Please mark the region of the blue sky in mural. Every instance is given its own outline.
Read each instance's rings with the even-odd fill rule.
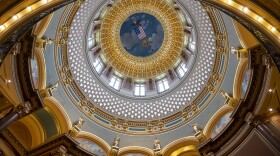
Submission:
[[[164,32],[161,23],[153,16],[149,14],[145,13],[137,13],[130,16],[126,19],[122,25],[120,32],[121,41],[126,51],[135,56],[140,57],[146,57],[151,55],[157,52],[161,46],[164,38]]]
[[[211,134],[211,138],[213,138],[221,132],[226,126],[230,120],[231,119],[230,116],[232,114],[232,110],[231,112],[227,113],[222,117],[220,119],[217,123],[213,129]]]

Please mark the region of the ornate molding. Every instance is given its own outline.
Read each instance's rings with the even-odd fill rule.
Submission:
[[[202,87],[200,94],[194,101],[190,98],[189,98],[192,102],[187,101],[188,98],[182,99],[184,103],[190,102],[182,111],[177,112],[177,113],[167,117],[163,117],[152,121],[143,121],[139,119],[134,120],[132,119],[128,120],[125,118],[106,113],[102,108],[101,110],[97,102],[101,99],[107,100],[106,105],[112,104],[114,100],[112,96],[103,95],[104,91],[97,92],[93,91],[98,98],[90,99],[86,96],[78,85],[77,81],[83,80],[82,72],[86,74],[85,70],[81,69],[78,71],[73,71],[73,69],[79,66],[69,65],[70,58],[67,57],[77,52],[74,47],[67,49],[69,47],[73,46],[67,44],[56,44],[56,50],[55,54],[56,60],[56,66],[59,76],[61,82],[68,82],[66,83],[62,83],[62,86],[73,103],[90,118],[96,122],[108,128],[122,133],[137,134],[149,134],[165,132],[183,125],[187,122],[192,119],[206,107],[215,96],[218,91],[217,89],[223,81],[223,78],[226,72],[226,66],[228,59],[228,47],[227,36],[225,26],[218,11],[212,8],[208,8],[208,12],[207,12],[214,27],[214,31],[213,35],[218,35],[217,40],[213,39],[217,47],[214,55],[209,54],[209,57],[215,57],[216,59],[215,63],[207,63],[213,65],[215,69],[209,70],[212,74],[209,79],[205,79],[207,84],[212,87],[212,93],[206,88]],[[70,25],[73,21],[75,13],[79,10],[74,6],[69,6],[64,13],[59,24],[59,28],[56,35],[56,40],[65,39],[65,43],[68,41],[68,35],[71,35],[73,41],[74,29],[70,34]],[[92,80],[93,87],[89,86],[92,84],[83,85],[83,86],[100,90],[105,88],[100,87]],[[186,97],[187,92],[182,89],[182,91],[177,89],[176,96]],[[173,98],[169,98],[167,103],[172,103]],[[207,61],[200,61],[199,66]],[[91,92],[91,89],[87,89],[87,92]],[[197,78],[192,80],[194,83]],[[75,59],[80,57],[71,57]],[[75,79],[79,76],[79,80]],[[158,103],[166,102],[166,100]],[[70,54],[69,50],[73,51]],[[206,46],[210,48],[210,45]],[[80,66],[82,68],[82,62]],[[85,103],[82,101],[88,101]],[[118,107],[115,104],[114,107]],[[181,101],[176,101],[180,103]]]
[[[53,155],[61,152],[67,155],[91,156],[94,155],[94,154],[87,151],[82,148],[83,147],[78,146],[78,142],[75,141],[70,135],[66,134],[59,135],[46,142],[38,147],[31,149],[26,149],[12,133],[8,130],[4,130],[2,133],[3,135],[16,150],[22,155],[39,156],[44,155]]]
[[[259,100],[261,97],[262,89],[266,82],[264,82],[267,70],[266,69],[262,62],[262,57],[265,55],[266,51],[263,46],[258,46],[249,50],[249,67],[252,71],[252,75],[247,93],[244,100],[240,100],[236,108],[231,116],[232,119],[223,131],[214,139],[210,139],[206,141],[206,142],[199,146],[199,150],[202,155],[206,155],[209,153],[215,153],[219,151],[222,147],[228,144],[228,141],[234,138],[239,134],[238,132],[244,128],[242,128],[245,124],[244,120],[249,119],[246,112],[254,110],[260,103]],[[233,150],[231,146],[231,149],[227,149],[226,153],[230,153],[231,150]],[[239,142],[243,141],[241,137],[238,141]],[[234,146],[238,146],[237,142]],[[247,129],[248,131],[251,129]]]
[[[201,2],[205,4],[213,7],[221,11],[230,16],[241,24],[255,36],[262,45],[263,45],[270,55],[275,63],[279,71],[280,69],[280,51],[278,47],[279,47],[279,43],[278,41],[278,45],[274,42],[272,42],[271,43],[269,34],[264,33],[264,31],[260,30],[261,28],[257,26],[254,22],[252,22],[246,17],[236,14],[239,12],[237,11],[227,10],[226,7],[211,0],[198,0]]]
[[[179,19],[178,15],[173,7],[163,0],[160,0],[155,3],[155,1],[151,0],[144,1],[140,0],[136,0],[132,1],[128,0],[119,1],[110,8],[103,21],[101,27],[101,47],[107,60],[108,60],[109,64],[125,75],[129,77],[138,78],[151,78],[161,74],[169,69],[176,62],[180,55],[182,51],[183,47],[184,35],[183,26]],[[141,58],[133,56],[124,49],[120,39],[119,31],[114,30],[120,30],[123,23],[131,14],[142,12],[148,13],[155,16],[159,20],[163,27],[164,33],[164,39],[161,48],[154,54],[146,58]]]
[[[35,42],[35,38],[31,35],[32,31],[29,31],[21,38],[19,42],[21,43],[20,54],[16,55],[16,64],[18,79],[20,85],[20,89],[23,97],[23,99],[25,102],[18,106],[21,117],[22,117],[31,113],[43,107],[43,105],[38,91],[34,90],[34,87],[31,78],[30,59],[32,55]]]
[[[60,8],[70,3],[76,1],[74,0],[69,0],[65,2],[64,2],[44,11],[45,12],[41,12],[36,15],[31,19],[27,21],[23,24],[17,29],[10,34],[9,33],[9,37],[5,38],[5,41],[1,41],[0,48],[0,64],[1,66],[2,62],[6,56],[9,51],[13,46],[19,39],[22,36],[31,28],[42,19],[51,13]]]

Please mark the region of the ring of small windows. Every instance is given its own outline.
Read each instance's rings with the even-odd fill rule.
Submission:
[[[125,83],[124,76],[121,76],[120,73],[116,72],[111,73],[113,74],[109,77],[109,86],[113,88],[114,90],[119,91],[122,89],[123,83]],[[139,83],[139,82],[132,83],[133,85],[131,88],[131,90],[135,93],[132,95],[139,97],[145,97],[148,89],[149,82],[147,79],[147,81]],[[173,81],[168,80],[168,77],[166,73],[164,77],[159,79],[157,78],[154,79],[155,85],[154,85],[156,88],[158,94],[162,93],[166,91],[170,88],[170,83]],[[100,75],[103,74],[107,74],[103,72],[106,72],[106,65],[100,57],[100,56],[96,58],[95,58],[92,64],[92,65],[97,73]],[[183,61],[181,60],[178,64],[174,69],[177,78],[178,77],[180,79],[184,77],[188,70],[187,68],[187,64]]]
[[[158,94],[162,93],[170,89],[170,85],[173,81],[167,78],[168,73],[166,73],[164,77],[158,78],[157,77],[152,80],[156,83],[151,87],[148,80],[144,82],[138,83],[139,82],[131,83],[134,85],[129,88],[129,89],[134,92],[133,95],[139,97],[144,97],[146,96],[146,92],[150,89],[151,90],[156,89]],[[126,85],[122,84],[126,82],[124,76],[122,76],[119,72],[115,71],[112,75],[108,77],[109,79],[109,86],[113,88],[114,90],[119,91]],[[103,55],[104,54],[100,54],[99,56],[94,58],[93,61],[92,65],[97,73],[100,75],[107,71],[106,70],[106,60]],[[181,60],[177,64],[174,69],[176,76],[180,79],[184,77],[188,71],[186,58],[182,56]],[[189,53],[189,55],[193,55],[193,54],[195,50],[195,43],[192,39],[192,35],[186,35],[185,33],[185,39],[184,43],[185,47]],[[92,47],[100,42],[100,36],[99,32],[93,34],[92,35],[88,40],[88,46],[90,50]],[[187,23],[188,26],[186,26],[187,30],[190,31],[192,30],[192,26],[191,21],[188,17],[184,18],[184,14],[180,11],[178,11],[178,12],[180,19],[183,23]]]

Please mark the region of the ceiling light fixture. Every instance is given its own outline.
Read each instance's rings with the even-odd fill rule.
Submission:
[[[41,0],[45,3],[47,3],[49,1],[47,0]]]
[[[260,23],[263,19],[262,17],[258,17],[257,19]]]
[[[230,3],[233,1],[231,0],[226,1],[229,3]]]
[[[275,27],[271,27],[271,31],[275,31],[277,29]]]
[[[269,92],[272,92],[274,90],[270,89],[269,88]]]
[[[30,7],[29,5],[27,8],[28,11],[31,11],[32,9],[31,5]]]
[[[4,30],[6,27],[3,25],[1,25],[0,28],[2,30]]]
[[[274,110],[271,108],[268,110],[271,112]]]
[[[244,7],[243,10],[245,13],[249,11],[250,10],[246,7]]]
[[[16,16],[15,14],[13,17],[14,20],[17,20],[18,18],[17,14]]]

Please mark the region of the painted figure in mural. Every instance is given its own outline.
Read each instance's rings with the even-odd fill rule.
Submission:
[[[155,17],[147,13],[135,13],[127,18],[123,23],[121,27],[120,34],[121,42],[125,50],[130,54],[137,57],[146,57],[151,55],[157,52],[160,48],[163,42],[164,38],[164,31],[162,26],[159,20]]]
[[[120,137],[118,135],[114,140],[113,146],[118,147],[119,147],[120,139]]]
[[[158,138],[155,138],[154,143],[154,149],[161,149],[160,142]]]
[[[150,41],[149,41],[148,37],[145,32],[143,27],[140,23],[140,21],[135,18],[131,18],[131,21],[134,23],[130,25],[133,27],[134,31],[138,37],[138,38],[141,42],[143,47],[147,48],[150,47],[152,42]]]

